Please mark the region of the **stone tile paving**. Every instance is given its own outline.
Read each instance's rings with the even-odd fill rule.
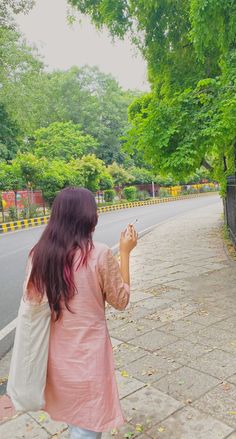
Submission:
[[[215,418],[195,409],[191,407],[184,407],[183,409],[178,411],[151,429],[147,432],[150,437],[154,439],[223,439],[227,438],[229,434],[233,431],[233,429]]]
[[[51,437],[51,434],[44,429],[43,425],[36,422],[32,417],[27,414],[25,414],[11,420],[11,421],[5,423],[0,426],[0,437],[4,439],[34,439],[38,438],[43,439],[47,439]]]
[[[200,410],[204,411],[206,413],[210,414],[230,426],[234,429],[236,429],[236,386],[233,384],[225,382],[217,386],[195,401],[193,405]]]
[[[152,383],[154,387],[185,403],[191,403],[202,395],[216,386],[221,382],[220,380],[205,374],[197,370],[184,366],[169,374],[165,375],[165,376],[155,383]]]
[[[230,376],[235,372],[236,364],[236,356],[230,353],[218,349],[214,349],[209,352],[202,355],[202,356],[196,360],[198,361],[192,360],[189,362],[189,366],[193,367],[205,373],[220,379],[223,380]]]
[[[144,430],[145,431],[151,428],[151,427],[169,416],[177,410],[184,406],[182,403],[160,391],[151,386],[149,387],[145,387],[134,393],[128,396],[122,400],[122,406],[126,415],[127,421],[132,425],[136,426],[137,424],[141,425]]]
[[[132,257],[132,284],[131,303],[125,311],[120,313],[108,308],[107,313],[108,326],[112,339],[118,384],[121,402],[128,422],[119,429],[104,433],[104,439],[116,438],[165,439],[236,439],[236,290],[236,263],[229,258],[224,248],[220,233],[222,207],[220,201],[203,208],[194,210],[163,223],[141,239]],[[24,438],[48,438],[68,439],[69,435],[65,424],[52,422],[43,412],[26,414],[9,419],[11,408],[8,399],[4,395],[0,400],[0,437],[5,439]],[[0,361],[0,377],[7,373],[9,358],[4,363]]]
[[[66,430],[67,428],[67,424],[63,423],[56,422],[52,421],[48,415],[45,412],[41,411],[39,412],[30,412],[29,415],[39,424],[43,425],[44,429],[51,435],[54,435],[58,433],[56,432],[62,432]]]
[[[146,351],[142,349],[137,346],[134,346],[129,343],[123,343],[113,348],[115,363],[117,369],[122,368],[124,369],[130,363],[138,359],[139,358],[146,356]]]
[[[212,351],[212,348],[199,344],[194,343],[184,339],[180,339],[175,343],[170,345],[163,348],[158,352],[154,353],[161,357],[165,360],[172,360],[177,362],[183,365],[188,365],[193,361],[194,366],[198,361],[198,360],[202,355]]]
[[[164,359],[159,356],[155,354],[153,355],[148,353],[143,357],[138,359],[127,365],[126,370],[129,375],[134,377],[146,383],[150,383],[154,382],[175,370],[176,369],[181,367],[181,365],[177,363],[172,359]]]

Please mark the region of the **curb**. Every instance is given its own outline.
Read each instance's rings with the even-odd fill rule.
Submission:
[[[140,201],[120,204],[101,207],[98,208],[98,213],[104,213],[118,210],[144,206],[157,204],[175,201],[187,199],[196,198],[204,196],[215,195],[218,193],[216,192],[207,192],[203,193],[188,195],[178,196],[163,198],[157,198],[145,201]],[[28,228],[47,224],[49,218],[49,214],[48,216],[39,217],[37,218],[27,219],[9,222],[0,224],[0,235],[5,233]]]
[[[49,217],[50,216],[46,216],[42,217],[34,218],[21,220],[5,223],[0,224],[0,234],[3,233],[14,231],[22,229],[26,229],[28,228],[37,226],[47,224]]]

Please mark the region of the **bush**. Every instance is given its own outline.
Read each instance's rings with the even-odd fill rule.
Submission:
[[[132,201],[136,199],[137,197],[137,188],[134,186],[129,186],[131,187],[126,187],[123,189],[123,193],[126,200],[127,199],[128,201]]]
[[[159,197],[163,198],[170,197],[171,197],[171,194],[169,190],[164,188],[160,188],[159,193]]]
[[[38,211],[38,206],[33,204],[32,203],[29,207],[29,216],[30,218],[34,218],[39,216]]]
[[[20,214],[20,218],[23,219],[27,219],[29,217],[28,213],[28,209],[27,207],[23,207],[25,208],[21,209]]]
[[[103,192],[104,196],[104,201],[107,202],[113,202],[116,195],[116,192],[112,189],[108,189]]]
[[[137,196],[138,200],[143,201],[149,199],[150,197],[149,193],[146,191],[138,191],[138,192]]]
[[[11,221],[16,221],[18,219],[17,215],[17,211],[16,207],[12,206],[10,206],[8,210],[8,214]]]
[[[191,188],[193,187],[187,189],[187,191],[188,194],[197,194],[198,192],[199,191],[195,188]]]
[[[215,191],[215,188],[211,186],[207,186],[208,185],[204,186],[201,186],[199,190],[200,193],[210,192],[211,191]]]

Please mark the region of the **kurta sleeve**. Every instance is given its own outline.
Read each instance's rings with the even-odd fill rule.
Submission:
[[[103,253],[100,259],[99,264],[99,270],[100,280],[102,292],[108,304],[119,310],[124,310],[129,302],[130,294],[130,290],[129,285],[124,282],[121,275],[120,268],[118,262],[114,256],[113,256],[112,252],[108,247]]]

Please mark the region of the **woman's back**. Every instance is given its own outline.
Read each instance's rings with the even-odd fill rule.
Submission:
[[[105,302],[120,310],[125,309],[129,301],[129,254],[136,244],[138,236],[131,225],[126,232],[121,232],[120,247],[121,263],[120,267],[109,248],[103,244],[93,242],[93,235],[98,219],[95,198],[91,192],[82,188],[68,188],[61,191],[54,201],[49,222],[36,246],[32,250],[30,256],[29,272],[26,278],[24,296],[29,300],[39,302],[47,300],[51,310],[50,336],[45,399],[45,409],[53,419],[66,422],[74,428],[79,427],[94,432],[102,432],[123,424],[124,420],[121,410],[116,383],[111,344],[105,318]]]
[[[74,280],[77,291],[70,302],[70,310],[63,307],[61,319],[52,322],[51,328],[46,395],[46,409],[52,418],[95,431],[103,431],[120,425],[123,421],[114,374],[114,367],[112,355],[112,348],[106,323],[105,312],[105,299],[118,308],[122,309],[127,305],[129,298],[128,286],[124,284],[118,269],[118,264],[113,257],[109,248],[103,244],[95,243],[86,265],[77,269],[80,252],[76,254],[74,264]]]

